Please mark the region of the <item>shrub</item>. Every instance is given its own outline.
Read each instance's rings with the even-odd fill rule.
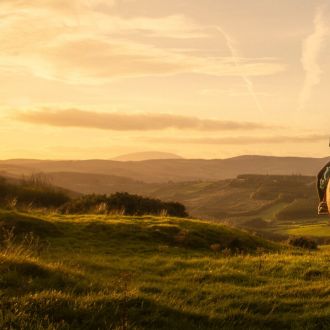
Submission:
[[[160,200],[143,197],[126,193],[117,193],[110,195],[85,195],[79,198],[73,199],[64,191],[51,185],[42,175],[35,175],[28,179],[24,179],[20,182],[9,183],[6,179],[0,177],[0,206],[12,209],[19,207],[55,208],[64,213],[79,214],[86,213],[107,214],[112,213],[130,215],[143,215],[147,214],[154,215],[165,215],[179,217],[187,217],[188,215],[184,205],[174,202],[164,202]]]
[[[291,238],[289,241],[289,245],[296,247],[312,250],[316,250],[318,247],[317,242],[314,240],[308,238],[302,237],[298,237],[300,238]]]
[[[0,205],[7,207],[14,208],[17,206],[24,206],[57,208],[69,201],[70,197],[63,191],[51,185],[40,177],[35,175],[28,179],[23,179],[22,181],[10,182],[2,177],[0,180]]]
[[[132,195],[127,193],[116,193],[109,196],[105,195],[85,195],[79,198],[70,201],[61,207],[61,211],[64,213],[78,214],[87,213],[118,213],[128,215],[146,215],[144,214],[157,215],[166,214],[170,216],[183,217],[187,217],[188,215],[186,211],[185,206],[179,203],[171,202],[164,202],[160,200],[148,198],[136,195]]]

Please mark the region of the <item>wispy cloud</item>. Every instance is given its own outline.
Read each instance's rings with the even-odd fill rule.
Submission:
[[[69,0],[71,1],[63,0],[1,0],[0,5],[7,10],[11,10],[15,11],[19,9],[28,10],[43,10],[47,11],[52,10],[58,11],[62,13],[73,14],[77,13],[78,11],[82,11],[92,9],[96,9],[98,5],[107,6],[113,6],[117,0]]]
[[[66,7],[68,1],[52,0],[11,0],[5,0],[0,3],[0,10],[11,14],[2,19],[0,33],[0,64],[1,70],[9,68],[14,72],[26,72],[42,78],[76,84],[101,84],[121,78],[151,76],[165,76],[186,73],[191,73],[223,77],[242,76],[242,71],[247,76],[266,76],[281,72],[284,66],[276,60],[267,58],[240,58],[238,67],[238,57],[221,57],[210,54],[201,54],[164,46],[156,46],[152,40],[154,38],[166,38],[171,40],[187,38],[209,38],[204,27],[199,25],[183,15],[174,15],[159,17],[120,17],[110,10],[102,12],[100,8],[110,3],[104,0],[74,0]],[[251,85],[248,90],[254,90]]]
[[[217,26],[216,28],[221,34],[225,39],[226,41],[227,46],[231,54],[234,63],[240,74],[240,75],[244,82],[246,86],[249,93],[253,99],[258,110],[263,114],[263,110],[259,101],[257,94],[254,89],[254,85],[253,83],[247,74],[243,65],[242,66],[241,58],[233,40],[231,38],[221,27]]]
[[[301,63],[305,72],[305,77],[304,82],[299,98],[299,103],[298,110],[302,110],[310,99],[313,87],[320,83],[322,71],[319,64],[319,57],[327,37],[329,36],[329,30],[328,25],[325,19],[325,5],[317,8],[314,19],[314,29],[313,33],[306,38],[303,43]]]
[[[91,128],[120,131],[144,131],[174,129],[185,130],[208,131],[252,130],[267,129],[272,127],[260,123],[224,121],[211,119],[203,119],[196,117],[183,116],[160,113],[156,114],[148,113],[119,113],[93,112],[76,109],[55,110],[49,109],[43,109],[34,111],[19,112],[13,117],[17,120],[30,123],[48,125],[60,127],[70,127]]]
[[[309,135],[287,136],[247,136],[229,137],[211,138],[190,138],[192,139],[184,138],[141,138],[144,142],[167,144],[188,144],[211,145],[242,145],[271,144],[294,143],[294,144],[301,143],[315,143],[328,140],[328,135],[316,135]]]
[[[112,0],[8,0],[0,0],[0,11],[10,13],[10,15],[5,15],[4,18],[13,17],[28,18],[32,19],[35,14],[41,18],[51,15],[67,26],[75,27],[76,32],[90,32],[111,36],[118,35],[122,36],[130,33],[134,35],[141,35],[153,37],[182,39],[191,38],[204,38],[208,36],[199,25],[184,15],[176,14],[158,17],[141,16],[135,17],[122,17],[117,15],[111,9],[118,1]],[[52,20],[48,20],[48,24],[54,23]],[[124,2],[124,0],[119,1]]]

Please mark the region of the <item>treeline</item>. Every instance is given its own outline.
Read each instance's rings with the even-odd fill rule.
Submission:
[[[10,181],[4,178],[0,177],[0,206],[3,208],[27,208],[31,209],[36,208],[45,208],[68,214],[81,214],[85,213],[98,214],[106,214],[139,215],[166,215],[178,217],[188,217],[185,206],[179,203],[173,202],[164,202],[160,200],[148,198],[136,195],[131,195],[127,193],[117,193],[110,195],[85,195],[77,197],[70,196],[69,193],[53,186],[48,182],[46,177],[38,175],[16,181]]]

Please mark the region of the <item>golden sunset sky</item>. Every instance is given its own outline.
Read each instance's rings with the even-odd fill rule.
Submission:
[[[328,139],[330,128],[330,1],[272,0],[13,0],[0,0],[0,117],[1,159],[16,158],[68,159],[109,158],[126,153],[152,150],[176,153],[186,158],[224,158],[244,154],[284,155],[321,157],[329,155]]]

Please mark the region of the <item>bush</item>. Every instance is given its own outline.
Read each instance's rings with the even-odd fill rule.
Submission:
[[[109,196],[105,195],[85,195],[77,199],[72,200],[65,204],[60,210],[64,213],[68,213],[72,214],[79,213],[118,213],[126,215],[143,215],[147,214],[154,215],[158,215],[165,214],[170,216],[183,217],[187,217],[188,215],[186,211],[185,206],[179,203],[171,202],[166,202],[156,199],[146,198],[141,196],[128,194],[129,193],[116,193]]]
[[[296,247],[312,250],[316,250],[318,247],[317,243],[313,240],[308,238],[302,237],[298,237],[300,238],[291,238],[289,241],[289,245]]]
[[[26,206],[39,207],[56,208],[61,206],[70,200],[70,197],[63,191],[58,188],[54,187],[41,177],[39,176],[33,176],[29,179],[23,179],[22,181],[10,182],[4,178],[0,178],[0,205],[4,207],[17,206]]]
[[[127,193],[116,193],[112,195],[85,195],[79,198],[73,199],[64,191],[51,185],[43,175],[35,175],[28,179],[23,179],[22,181],[10,182],[5,179],[0,177],[0,206],[7,208],[26,207],[32,208],[35,207],[59,209],[61,212],[74,214],[91,213],[103,214],[118,213],[128,215],[143,215],[147,214],[154,215],[166,215],[178,217],[187,217],[188,215],[184,205],[174,202],[166,202],[156,199],[147,198],[136,195],[131,195]]]

